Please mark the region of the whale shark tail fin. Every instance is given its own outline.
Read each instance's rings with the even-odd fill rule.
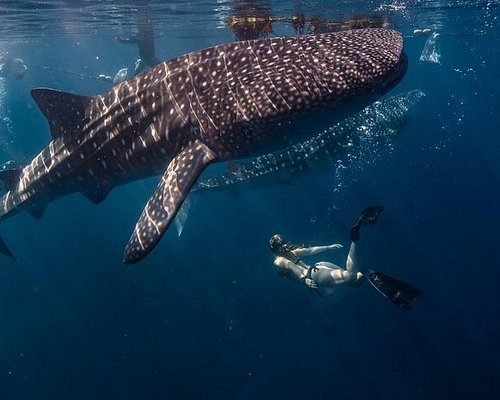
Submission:
[[[18,261],[5,242],[1,236],[0,237],[0,253],[12,259],[17,263],[18,263]]]
[[[21,170],[20,168],[13,168],[1,166],[0,169],[0,181],[3,185],[6,192],[15,189],[16,184],[18,183]]]
[[[22,170],[14,161],[9,161],[0,166],[0,218],[5,218],[18,204],[13,203],[13,198],[12,194],[17,193],[17,186],[19,182]]]
[[[369,270],[368,273],[368,279],[372,286],[392,302],[404,309],[409,309],[412,301],[421,295],[421,291],[409,284],[398,279],[383,273]]]
[[[0,182],[2,186],[3,192],[0,198],[0,217],[4,217],[20,205],[19,196],[17,202],[12,202],[12,194],[16,194],[22,171],[22,167],[12,166],[15,164],[12,160],[0,166]],[[35,218],[39,219],[43,216],[47,203],[43,201],[39,201],[38,203],[34,204],[24,210]]]

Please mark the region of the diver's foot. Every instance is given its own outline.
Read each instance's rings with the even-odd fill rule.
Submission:
[[[379,206],[374,206],[366,208],[363,210],[356,224],[361,226],[366,225],[374,225],[377,221],[378,216],[381,214],[384,208],[382,205],[377,205]]]
[[[361,226],[356,224],[351,228],[349,237],[351,242],[355,242],[359,241],[360,237],[360,230]]]

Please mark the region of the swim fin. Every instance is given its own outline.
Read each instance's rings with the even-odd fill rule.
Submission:
[[[381,205],[377,205],[379,206],[372,206],[364,209],[362,212],[355,225],[363,226],[364,225],[374,225],[377,221],[378,216],[381,214],[384,209],[385,208]]]
[[[381,214],[384,208],[381,204],[377,206],[372,206],[364,209],[358,218],[356,222],[352,227],[350,231],[350,239],[353,243],[360,239],[360,230],[361,226],[368,225],[374,225],[377,221],[378,216]]]
[[[368,275],[369,281],[373,286],[376,289],[392,302],[404,309],[409,309],[412,301],[416,298],[421,295],[421,291],[417,289],[409,284],[399,280],[386,274],[374,271],[369,271]]]

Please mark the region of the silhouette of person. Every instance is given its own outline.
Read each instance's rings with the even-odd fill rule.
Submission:
[[[137,22],[137,34],[128,36],[119,36],[116,38],[120,43],[129,44],[137,44],[139,51],[139,58],[136,60],[134,74],[138,73],[147,66],[152,67],[160,63],[155,54],[155,40],[152,20],[150,15],[149,8],[141,8],[140,11]]]

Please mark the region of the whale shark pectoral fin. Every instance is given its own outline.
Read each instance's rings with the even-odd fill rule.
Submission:
[[[0,237],[0,253],[12,259],[17,263],[18,263],[18,261],[5,242],[1,236]]]
[[[189,216],[189,213],[192,206],[193,192],[191,191],[185,199],[176,216],[174,221],[178,235],[178,237],[180,237],[183,231],[186,222]]]
[[[106,183],[101,183],[92,187],[82,188],[80,191],[88,200],[97,205],[104,201],[113,188]]]
[[[138,221],[125,249],[124,262],[128,264],[136,263],[145,257],[157,244],[175,217],[184,200],[199,176],[207,165],[216,160],[216,155],[212,150],[197,139],[181,151],[172,159],[154,193],[146,205]]]
[[[32,217],[38,220],[42,218],[46,208],[48,204],[47,202],[43,200],[39,202],[33,205],[33,206],[26,210]]]

